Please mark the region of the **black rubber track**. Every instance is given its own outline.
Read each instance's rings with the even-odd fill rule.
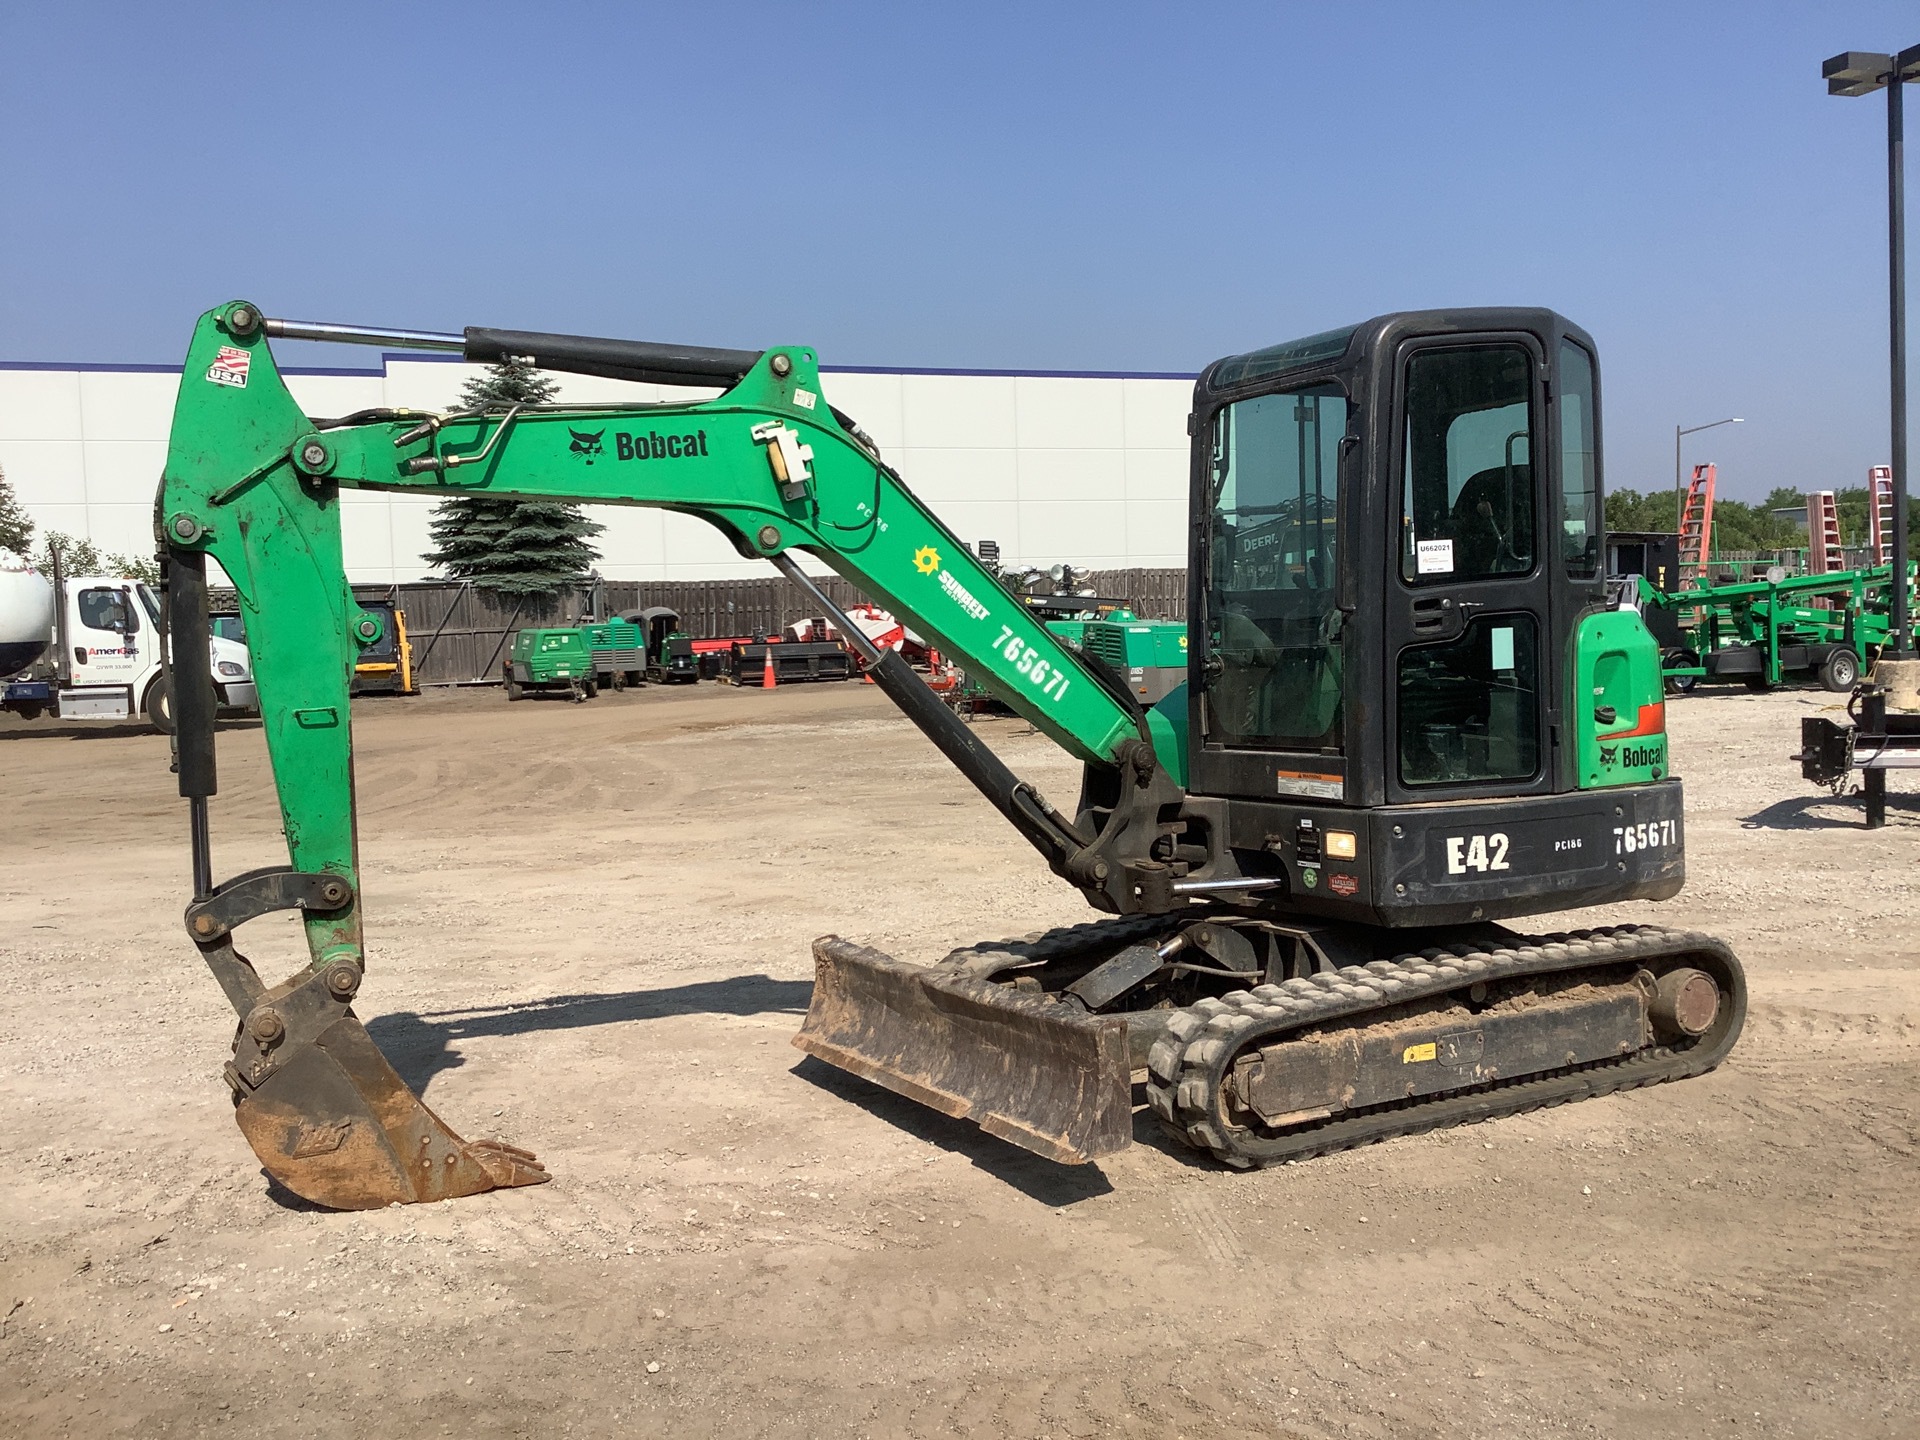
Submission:
[[[1718,1064],[1738,1037],[1746,1010],[1745,974],[1725,942],[1701,934],[1648,926],[1629,926],[1478,945],[1462,944],[1205,999],[1176,1013],[1149,1055],[1148,1104],[1174,1136],[1234,1167],[1247,1168],[1301,1159],[1404,1135],[1501,1116],[1704,1073]],[[1628,964],[1659,972],[1687,964],[1709,973],[1722,990],[1721,1012],[1707,1033],[1686,1044],[1648,1048],[1622,1058],[1379,1106],[1275,1132],[1258,1132],[1230,1123],[1221,1091],[1236,1056],[1305,1030],[1461,990],[1477,983],[1560,974]]]

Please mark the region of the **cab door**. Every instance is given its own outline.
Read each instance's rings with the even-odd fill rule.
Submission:
[[[1193,629],[1197,745],[1191,756],[1190,787],[1200,794],[1343,801],[1348,787],[1344,694],[1345,648],[1340,600],[1341,485],[1351,405],[1337,376],[1236,399],[1213,413],[1203,474],[1197,624]]]
[[[143,666],[142,643],[146,637],[138,617],[138,608],[126,586],[86,585],[74,594],[70,635],[74,682],[83,685],[131,685]]]
[[[1385,596],[1388,798],[1399,803],[1473,795],[1537,793],[1554,789],[1554,741],[1560,661],[1552,627],[1555,493],[1549,487],[1552,459],[1547,441],[1545,352],[1542,339],[1525,332],[1435,337],[1405,343],[1396,356],[1397,455],[1393,467],[1400,514],[1389,530]]]

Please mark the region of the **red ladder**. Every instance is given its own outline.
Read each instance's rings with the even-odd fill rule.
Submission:
[[[1710,544],[1717,467],[1712,464],[1695,465],[1688,488],[1680,523],[1679,542],[1679,578],[1683,585],[1690,582],[1705,583],[1711,553]]]
[[[1874,564],[1890,564],[1892,556],[1893,500],[1892,470],[1890,466],[1871,466],[1869,470],[1869,542]]]
[[[1819,575],[1832,573],[1844,568],[1835,494],[1832,490],[1807,493],[1807,521],[1809,541],[1808,558],[1808,574]]]

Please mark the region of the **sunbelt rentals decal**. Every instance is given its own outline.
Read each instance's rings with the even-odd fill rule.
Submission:
[[[1057,669],[1017,633],[1014,626],[1002,623],[994,648],[1012,664],[1018,675],[1048,698],[1058,700],[1066,694],[1071,682],[1068,673]],[[939,551],[931,545],[920,547],[913,556],[913,564],[921,574],[935,578],[943,592],[974,621],[987,621],[990,614],[989,607],[975,597],[957,577],[943,567]]]

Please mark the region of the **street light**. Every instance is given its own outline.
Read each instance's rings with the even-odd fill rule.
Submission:
[[[1680,531],[1683,518],[1683,505],[1682,498],[1683,480],[1681,439],[1685,435],[1734,423],[1745,423],[1742,417],[1734,417],[1692,427],[1675,427],[1675,484],[1676,506],[1676,532]]]
[[[1888,159],[1890,322],[1891,462],[1894,512],[1892,541],[1893,601],[1887,653],[1899,658],[1912,658],[1906,576],[1907,554],[1907,519],[1905,305],[1903,110],[1903,84],[1920,79],[1920,44],[1893,55],[1868,52],[1846,52],[1826,60],[1821,68],[1831,95],[1859,97],[1885,87],[1888,95]]]

